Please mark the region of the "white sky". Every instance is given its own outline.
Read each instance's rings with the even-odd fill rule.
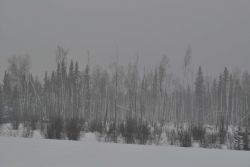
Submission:
[[[171,65],[174,71],[180,71],[187,46],[191,44],[194,68],[201,64],[205,72],[211,74],[221,72],[227,66],[231,69],[238,67],[244,70],[250,71],[250,0],[0,0],[0,78],[7,66],[7,60],[10,56],[28,54],[32,57],[32,72],[37,75],[42,76],[45,70],[50,70],[54,68],[55,64],[55,50],[58,44],[69,50],[69,54],[70,58],[79,60],[82,65],[86,63],[87,59],[86,53],[89,49],[91,56],[91,63],[106,66],[114,60],[116,47],[119,48],[120,63],[126,64],[130,61],[134,60],[137,53],[140,57],[140,66],[145,65],[151,67],[160,61],[162,55],[167,55],[170,59]]]

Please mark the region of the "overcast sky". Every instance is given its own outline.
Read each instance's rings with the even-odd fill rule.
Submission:
[[[55,65],[55,50],[58,44],[69,50],[69,57],[80,61],[82,65],[86,63],[87,59],[87,50],[90,51],[92,64],[99,64],[106,66],[114,60],[116,49],[117,47],[119,51],[119,62],[125,64],[134,60],[135,55],[139,55],[140,65],[144,65],[150,67],[160,61],[162,55],[167,55],[170,59],[172,68],[176,71],[180,71],[184,56],[188,45],[192,46],[192,55],[194,68],[201,64],[205,73],[213,74],[223,71],[224,66],[228,66],[231,70],[237,66],[243,70],[250,70],[250,0],[0,0],[0,78],[3,74],[3,71],[6,67],[8,57],[15,55],[20,55],[29,54],[32,59],[32,72],[40,76],[47,70],[51,70]]]

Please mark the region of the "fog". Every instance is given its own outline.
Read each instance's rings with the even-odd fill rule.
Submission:
[[[146,66],[150,68],[160,61],[163,54],[169,56],[171,67],[176,73],[180,73],[187,47],[190,45],[192,49],[192,61],[193,67],[196,71],[198,65],[202,65],[205,73],[214,74],[222,71],[226,65],[231,70],[238,67],[242,70],[250,70],[250,0],[244,0],[144,0],[83,0],[44,0],[40,1],[28,0],[0,0],[0,71],[7,69],[7,62],[8,58],[14,55],[22,55],[29,54],[32,59],[32,71],[35,75],[42,76],[46,70],[52,70],[55,65],[55,50],[58,45],[62,46],[66,49],[69,49],[69,58],[76,59],[80,61],[82,67],[87,61],[87,51],[90,51],[90,61],[91,65],[99,64],[106,67],[112,62],[117,54],[119,54],[119,63],[126,64],[134,60],[138,54],[141,67]],[[0,79],[4,73],[0,72]]]

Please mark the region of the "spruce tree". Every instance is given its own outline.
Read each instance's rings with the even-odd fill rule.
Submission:
[[[222,88],[222,108],[223,118],[225,122],[227,128],[228,124],[228,92],[229,88],[228,90],[229,86],[229,73],[227,67],[225,67],[223,75]]]
[[[10,106],[11,102],[11,98],[10,100],[11,96],[11,84],[9,75],[6,71],[4,76],[3,83],[3,91],[4,103],[3,101],[4,105],[5,106],[8,108],[12,106]]]
[[[0,124],[3,123],[3,95],[2,86],[0,83]]]
[[[85,117],[88,121],[89,120],[91,119],[90,106],[91,95],[90,92],[91,94],[90,89],[90,79],[89,70],[89,66],[87,65],[85,70],[84,79],[84,107]]]
[[[203,121],[204,117],[203,119],[204,111],[204,82],[203,75],[201,67],[201,65],[198,70],[197,76],[195,84],[195,95],[196,111],[196,124],[197,122],[200,127],[202,125],[204,120]]]

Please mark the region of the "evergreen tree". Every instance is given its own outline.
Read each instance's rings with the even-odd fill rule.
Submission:
[[[226,124],[227,127],[228,125],[228,92],[229,88],[228,90],[229,86],[229,73],[227,68],[226,69],[226,66],[223,74],[222,89],[222,108],[223,118]]]
[[[234,94],[233,90],[234,84],[232,73],[230,76],[229,82],[229,86],[228,101],[228,123],[231,124],[233,123],[233,97],[234,99],[233,94]]]
[[[89,67],[87,64],[85,71],[84,78],[84,106],[85,118],[88,120],[92,119],[91,118],[90,103],[91,103],[90,99],[91,101],[90,82]]]
[[[20,114],[20,107],[19,103],[20,105],[19,98],[20,98],[19,95],[18,88],[16,87],[14,87],[13,93],[11,99],[12,105],[10,106],[12,106],[9,111],[10,111],[11,114],[10,115],[12,125],[13,129],[18,129],[20,122],[20,118],[21,120],[20,116],[21,112]]]
[[[3,107],[4,109],[3,104],[3,93],[2,86],[0,83],[0,124],[3,123]]]
[[[8,107],[6,108],[11,107],[10,105],[11,103],[11,98],[10,100],[11,96],[11,86],[9,74],[6,72],[5,73],[3,81],[3,91],[4,103],[3,101],[4,106]]]
[[[196,121],[200,127],[201,124],[202,126],[202,124],[204,120],[203,121],[204,117],[203,119],[204,113],[204,82],[203,75],[201,67],[201,65],[198,70],[197,76],[195,84],[195,95],[196,111]]]

